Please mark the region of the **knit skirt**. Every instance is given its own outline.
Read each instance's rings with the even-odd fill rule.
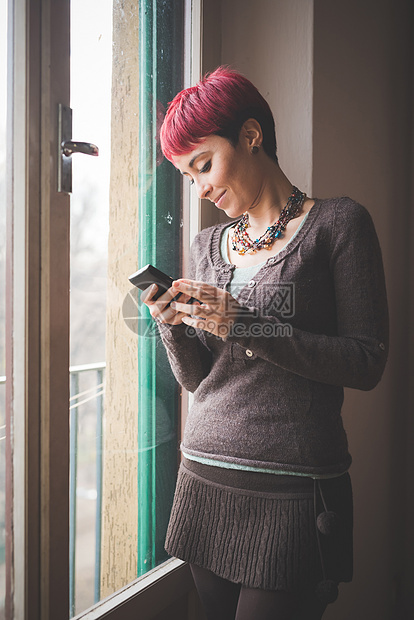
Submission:
[[[352,580],[352,492],[349,474],[317,481],[307,477],[269,474],[231,470],[205,465],[184,459],[180,467],[171,515],[167,532],[165,547],[170,555],[208,569],[222,578],[253,588],[298,592],[315,586],[322,581],[331,580],[336,583]],[[329,526],[329,516],[322,524],[320,514],[327,512],[336,516]]]

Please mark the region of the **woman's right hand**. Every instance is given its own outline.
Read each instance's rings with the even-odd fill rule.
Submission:
[[[167,307],[168,303],[177,296],[177,290],[171,287],[157,299],[153,301],[153,297],[156,293],[159,287],[155,284],[153,284],[143,291],[140,297],[142,303],[145,303],[148,307],[152,318],[157,320],[162,323],[166,323],[172,325],[177,325],[182,323],[182,317],[187,316],[187,314],[175,310],[169,306]],[[185,293],[181,293],[178,300],[182,303],[187,303],[192,298]]]

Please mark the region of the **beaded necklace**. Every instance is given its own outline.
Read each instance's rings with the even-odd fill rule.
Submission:
[[[289,221],[295,217],[299,213],[302,208],[306,195],[300,191],[297,187],[293,186],[292,192],[285,207],[283,209],[278,220],[272,225],[268,227],[263,235],[254,241],[252,240],[246,230],[249,226],[249,217],[247,211],[233,229],[232,242],[232,248],[241,255],[248,253],[253,253],[263,248],[269,249],[276,239],[281,237]]]

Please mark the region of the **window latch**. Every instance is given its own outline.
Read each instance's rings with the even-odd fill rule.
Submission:
[[[97,146],[91,143],[85,142],[72,141],[72,109],[62,104],[58,104],[58,177],[57,182],[58,188],[58,192],[65,193],[72,193],[72,162],[71,157],[73,153],[81,153],[94,156],[99,156],[99,150]]]

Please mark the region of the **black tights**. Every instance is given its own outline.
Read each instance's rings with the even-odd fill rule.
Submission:
[[[248,588],[221,578],[210,571],[190,563],[191,569],[197,590],[203,605],[207,620],[321,620],[325,608],[312,592],[299,597],[285,591],[273,591]]]

